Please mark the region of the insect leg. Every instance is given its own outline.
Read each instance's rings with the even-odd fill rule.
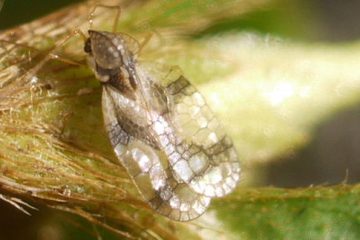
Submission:
[[[80,63],[78,63],[72,60],[71,60],[58,56],[55,52],[66,44],[70,39],[79,34],[81,36],[85,38],[86,37],[84,33],[79,29],[75,29],[75,30],[63,39],[61,43],[57,45],[50,50],[48,52],[46,56],[34,67],[26,72],[22,77],[26,80],[25,81],[29,79],[33,76],[49,61],[53,59],[55,59],[68,63],[76,65],[83,65]]]

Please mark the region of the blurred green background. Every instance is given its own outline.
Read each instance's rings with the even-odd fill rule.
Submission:
[[[273,161],[257,165],[258,171],[264,174],[264,181],[259,185],[264,186],[294,187],[307,186],[314,184],[332,184],[341,183],[345,178],[348,183],[355,183],[360,181],[360,106],[349,109],[345,109],[338,114],[328,119],[316,128],[311,143],[299,150],[279,161]],[[219,22],[192,37],[201,37],[226,31],[249,31],[298,42],[315,43],[334,42],[346,44],[359,40],[360,36],[360,1],[356,0],[339,1],[333,0],[311,0],[297,1],[275,1],[264,8],[230,20]],[[55,214],[51,211],[42,211],[30,218],[17,210],[0,201],[0,239],[22,239],[14,229],[21,228],[23,234],[27,235],[29,239],[63,239],[58,234],[65,231],[59,230],[59,214]],[[68,0],[56,1],[34,0],[30,1],[18,0],[6,0],[0,15],[0,29],[6,29],[29,21],[56,10],[64,6],[81,1]],[[76,232],[76,239],[82,239],[97,238],[77,229],[94,228],[90,224],[72,221],[66,216],[60,220],[63,224],[62,228],[67,229],[67,234],[71,235],[72,231]],[[58,222],[52,226],[52,221]],[[79,228],[79,224],[85,225]]]
[[[18,0],[4,0],[3,7],[0,13],[0,29],[4,29],[12,27],[36,19],[40,16],[42,16],[52,12],[60,8],[68,5],[73,3],[82,2],[79,0],[66,0],[56,1],[34,0],[30,1]]]
[[[218,31],[239,30],[244,31],[248,30],[301,40],[326,41],[350,41],[360,38],[360,29],[358,24],[360,21],[359,8],[360,10],[360,2],[356,0],[339,1],[335,0],[295,0],[291,1],[273,0],[271,5],[265,8],[242,16],[238,19],[231,19],[230,21],[222,22],[208,29],[203,34]],[[56,10],[62,7],[75,3],[82,2],[81,0],[68,0],[56,1],[34,0],[30,1],[16,0],[7,0],[4,4],[0,17],[0,29],[5,29],[32,20]]]

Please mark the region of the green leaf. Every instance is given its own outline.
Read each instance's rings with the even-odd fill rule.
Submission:
[[[238,239],[257,239],[261,240],[270,239],[356,239],[360,238],[360,231],[358,227],[360,220],[360,210],[357,206],[359,201],[359,186],[338,185],[331,187],[313,187],[305,189],[279,189],[273,188],[251,189],[243,189],[236,192],[233,196],[215,203],[213,208],[218,209],[218,217],[235,236]]]

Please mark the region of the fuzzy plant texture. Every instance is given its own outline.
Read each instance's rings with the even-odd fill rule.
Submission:
[[[86,227],[76,229],[83,238],[90,239],[346,239],[360,239],[360,186],[346,184],[290,189],[250,187],[262,177],[251,167],[259,163],[270,162],[290,154],[307,144],[312,138],[315,127],[328,117],[347,107],[354,106],[360,102],[360,43],[346,44],[302,43],[245,31],[232,27],[242,16],[266,7],[274,1],[266,0],[229,0],[123,1],[107,1],[106,5],[121,5],[121,12],[116,31],[127,33],[139,41],[148,40],[139,53],[139,61],[179,66],[185,75],[203,94],[233,140],[239,154],[243,170],[242,181],[238,189],[227,197],[214,201],[208,211],[198,219],[187,223],[174,222],[156,214],[143,200],[124,169],[115,157],[104,129],[101,108],[101,86],[88,67],[83,50],[84,37],[73,32],[78,29],[86,35],[89,27],[98,30],[112,30],[116,17],[116,10],[98,6],[89,19],[89,12],[98,4],[94,1],[86,2],[63,9],[48,16],[0,33],[0,199],[30,215],[44,207],[54,209],[57,215],[68,211],[67,217]]]

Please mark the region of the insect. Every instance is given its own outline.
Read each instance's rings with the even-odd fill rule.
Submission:
[[[189,221],[203,214],[208,207],[212,198],[221,197],[231,192],[236,186],[240,177],[240,167],[236,151],[231,140],[224,132],[222,128],[202,96],[181,73],[178,69],[171,69],[165,74],[156,75],[153,68],[142,65],[136,58],[136,52],[129,43],[129,36],[124,34],[102,31],[88,30],[89,35],[84,46],[84,50],[87,54],[89,64],[95,75],[102,84],[102,109],[105,126],[116,155],[120,162],[127,170],[143,197],[155,211],[174,220],[183,221]]]

